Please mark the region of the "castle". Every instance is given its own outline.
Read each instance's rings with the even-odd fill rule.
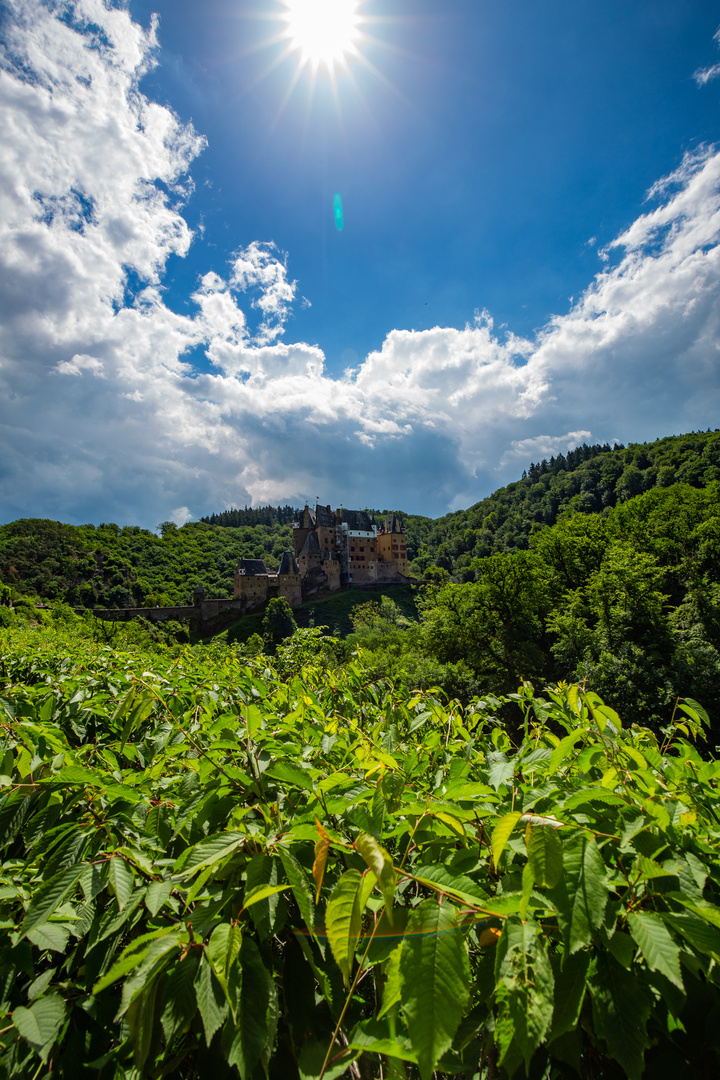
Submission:
[[[333,512],[330,507],[317,504],[314,511],[307,504],[293,525],[294,552],[285,551],[277,573],[269,573],[262,560],[240,559],[234,577],[234,598],[243,602],[243,610],[250,610],[264,604],[272,598],[285,598],[291,607],[295,607],[317,595],[336,591],[344,587],[359,587],[377,584],[402,584],[408,581],[407,553],[404,527],[398,514],[387,514],[383,527],[376,527],[367,511],[340,509]]]

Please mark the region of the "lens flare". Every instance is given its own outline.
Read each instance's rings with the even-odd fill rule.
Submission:
[[[342,199],[339,193],[335,193],[333,200],[333,215],[337,231],[342,231],[344,223],[344,217]]]

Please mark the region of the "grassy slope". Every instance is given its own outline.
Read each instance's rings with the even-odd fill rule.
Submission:
[[[415,603],[418,588],[409,586],[394,586],[370,591],[352,590],[344,591],[304,604],[293,612],[296,623],[299,627],[328,626],[332,634],[343,638],[353,631],[350,615],[357,606],[372,601],[378,601],[382,595],[387,595],[396,603],[405,617],[416,621],[418,615]],[[263,611],[249,613],[217,636],[221,640],[244,642],[255,633],[262,634]]]

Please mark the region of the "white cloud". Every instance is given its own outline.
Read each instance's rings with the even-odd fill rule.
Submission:
[[[252,300],[252,305],[262,312],[263,320],[256,336],[257,343],[263,345],[275,340],[283,331],[296,293],[296,282],[287,281],[286,255],[282,262],[276,255],[277,249],[275,243],[261,243],[254,241],[235,256],[229,280],[230,286],[242,292],[256,288],[260,294]]]
[[[189,521],[193,519],[193,515],[187,506],[182,506],[171,510],[169,520],[173,521],[176,525],[181,526]]]
[[[506,450],[500,461],[500,465],[523,463],[534,461],[540,461],[568,451],[584,443],[588,443],[592,437],[592,433],[586,430],[570,431],[561,436],[541,435],[520,440],[513,440],[510,449]]]
[[[228,505],[320,497],[340,505],[397,505],[431,514],[469,504],[537,459],[587,439],[640,439],[715,423],[720,403],[720,153],[709,147],[690,157],[648,194],[655,204],[610,245],[605,266],[568,313],[550,320],[533,341],[498,332],[485,311],[463,328],[391,329],[380,348],[338,378],[328,376],[319,346],[281,341],[298,288],[288,277],[286,256],[269,243],[251,242],[234,254],[225,276],[209,271],[198,281],[191,314],[176,314],[165,305],[161,286],[167,258],[187,252],[193,236],[182,215],[189,167],[204,141],[168,109],[146,100],[137,83],[153,57],[154,29],[141,30],[123,9],[108,10],[100,0],[80,0],[57,9],[76,13],[62,22],[39,0],[13,0],[0,78],[5,137],[0,152],[0,268],[4,341],[0,365],[0,403],[4,424],[0,455],[4,519],[33,514],[81,521],[102,518],[150,525],[169,517],[179,522]],[[200,372],[188,359],[199,345],[206,351],[212,370]],[[142,282],[134,297],[126,292],[130,279]],[[82,24],[99,27],[92,42]]]
[[[59,361],[54,370],[59,374],[80,376],[85,370],[86,371],[100,378],[104,377],[102,361],[95,357],[83,354],[76,354],[69,360],[65,360]]]
[[[720,63],[708,67],[696,70],[693,77],[698,86],[702,87],[710,81],[720,75]],[[714,36],[714,40],[720,45],[720,27]]]
[[[707,68],[699,69],[694,73],[693,77],[699,86],[705,85],[706,83],[720,75],[720,64],[716,64]]]

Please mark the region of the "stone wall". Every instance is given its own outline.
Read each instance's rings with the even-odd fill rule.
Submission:
[[[180,621],[189,621],[194,629],[210,629],[215,624],[226,622],[229,618],[233,620],[244,614],[246,607],[245,601],[240,599],[220,598],[216,599],[204,600],[200,604],[183,606],[111,609],[94,609],[93,614],[104,621],[125,622],[139,616],[153,622],[158,622],[171,620]]]
[[[267,603],[268,596],[269,579],[267,574],[251,575],[236,574],[234,588],[235,599],[244,601],[248,611]]]

